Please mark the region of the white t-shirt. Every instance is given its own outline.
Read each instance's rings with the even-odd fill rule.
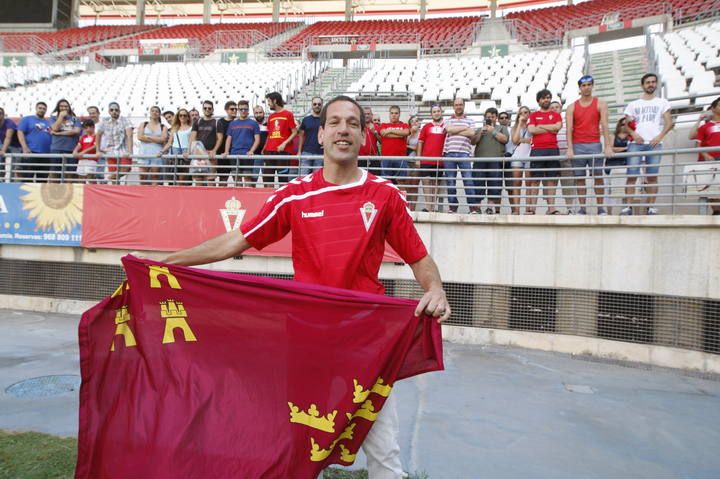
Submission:
[[[671,109],[670,103],[665,99],[656,97],[651,100],[638,99],[628,104],[624,112],[625,115],[634,118],[637,124],[636,131],[644,140],[646,144],[661,133],[663,126],[663,114]]]

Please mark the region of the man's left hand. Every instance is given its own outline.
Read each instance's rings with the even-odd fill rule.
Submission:
[[[660,143],[661,143],[662,139],[660,136],[657,136],[651,140],[649,144],[650,144],[650,146],[654,148],[656,146]]]
[[[447,300],[445,291],[442,289],[434,289],[426,292],[420,300],[415,311],[415,316],[420,316],[423,312],[427,315],[437,318],[439,324],[445,321],[450,317],[451,311],[449,304]]]

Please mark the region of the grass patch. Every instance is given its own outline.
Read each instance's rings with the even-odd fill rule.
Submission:
[[[73,438],[62,438],[50,435],[32,432],[18,433],[4,431],[0,430],[0,479],[71,479],[74,475],[74,470],[76,462],[77,440]],[[369,479],[367,470],[350,471],[332,468],[324,470],[323,479]],[[410,474],[409,479],[430,479],[425,472]]]
[[[77,440],[73,438],[62,438],[45,434],[31,432],[27,433],[13,433],[0,430],[0,479],[64,479],[73,477],[76,460]]]
[[[346,470],[331,468],[326,469],[323,473],[323,479],[368,479],[368,474],[367,470],[348,471]],[[421,473],[410,474],[408,479],[429,479],[429,476],[424,472],[419,472]]]

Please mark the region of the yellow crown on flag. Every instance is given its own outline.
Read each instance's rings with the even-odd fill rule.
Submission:
[[[334,425],[335,425],[334,420],[337,414],[337,410],[324,416],[321,416],[315,404],[311,404],[310,408],[306,412],[301,410],[291,402],[287,402],[290,409],[290,422],[292,423],[303,424],[315,429],[331,433],[335,432]]]

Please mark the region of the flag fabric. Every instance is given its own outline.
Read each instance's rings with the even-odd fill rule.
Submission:
[[[127,256],[122,260],[128,278],[114,294],[83,314],[79,328],[82,385],[80,395],[77,479],[104,479],[142,477],[157,479],[207,478],[314,478],[329,464],[350,465],[397,380],[443,368],[440,327],[432,317],[414,317],[416,301],[281,280],[165,265]]]

